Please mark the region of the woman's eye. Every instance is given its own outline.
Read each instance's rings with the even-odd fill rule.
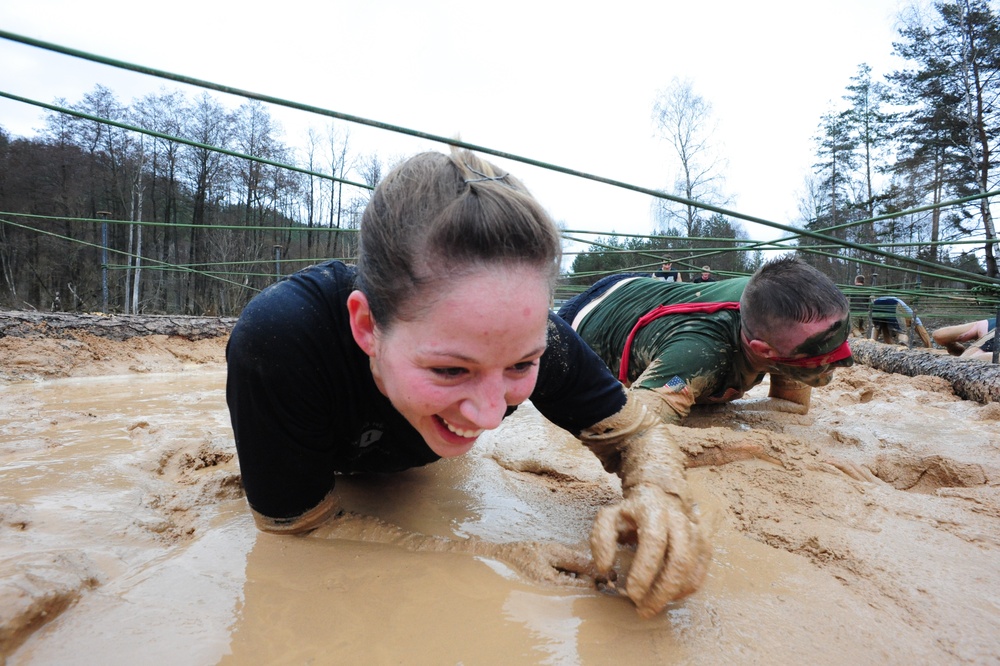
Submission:
[[[465,368],[455,367],[445,367],[443,368],[431,368],[432,372],[442,378],[452,379],[460,377],[467,372]]]
[[[527,361],[513,365],[511,369],[517,373],[523,374],[529,371],[536,365],[537,361]]]

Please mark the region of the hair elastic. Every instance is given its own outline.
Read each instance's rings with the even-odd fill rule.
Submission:
[[[505,180],[509,174],[505,173],[499,176],[489,176],[464,163],[464,165],[467,169],[478,176],[478,178],[466,179],[463,181],[468,184],[471,183],[487,181],[494,181],[501,182]]]

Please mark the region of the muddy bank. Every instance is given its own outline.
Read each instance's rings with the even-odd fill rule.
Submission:
[[[174,372],[189,368],[210,366],[223,367],[226,341],[235,319],[173,316],[141,316],[0,311],[0,383],[53,378],[142,373]]]
[[[860,365],[839,372],[831,386],[815,391],[809,416],[793,416],[726,406],[696,413],[676,434],[693,460],[707,462],[719,448],[745,447],[767,456],[689,470],[701,513],[713,532],[713,560],[705,588],[651,621],[640,620],[627,601],[560,574],[547,563],[571,551],[585,555],[588,526],[599,506],[618,497],[619,486],[586,450],[525,405],[499,429],[483,437],[469,456],[397,475],[347,478],[339,484],[347,514],[304,538],[257,534],[245,509],[224,401],[224,336],[193,341],[174,335],[129,337],[121,342],[79,332],[70,338],[0,338],[0,651],[8,664],[91,663],[410,663],[601,664],[622,661],[674,664],[762,663],[992,663],[1000,661],[1000,404],[961,400],[945,378],[891,374]],[[864,471],[865,482],[842,473]]]

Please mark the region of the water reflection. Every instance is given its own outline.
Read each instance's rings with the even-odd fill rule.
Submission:
[[[578,633],[583,620],[573,613],[574,597],[552,597],[516,590],[511,592],[503,606],[503,611],[508,618],[524,624],[535,638],[537,642],[535,650],[545,655],[538,663],[554,666],[571,666],[581,663],[577,643]]]

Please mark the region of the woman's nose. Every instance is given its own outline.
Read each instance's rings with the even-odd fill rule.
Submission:
[[[506,395],[507,390],[505,378],[501,375],[496,377],[484,377],[479,380],[471,394],[460,404],[460,413],[478,428],[487,429],[493,429],[499,426],[505,416],[507,408]]]

